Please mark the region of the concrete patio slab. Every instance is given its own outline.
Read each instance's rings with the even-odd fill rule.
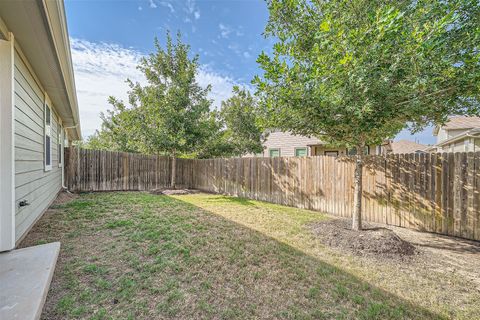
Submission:
[[[48,243],[50,244],[41,245],[0,253],[0,319],[4,320],[17,319],[27,320],[34,319],[39,319],[41,314],[53,275],[60,248],[60,242]]]

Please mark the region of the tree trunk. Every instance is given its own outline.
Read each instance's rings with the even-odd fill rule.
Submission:
[[[171,179],[171,183],[170,187],[173,189],[177,188],[176,187],[176,156],[175,152],[173,152],[172,156]]]
[[[362,170],[363,172],[364,144],[357,147],[357,151],[355,167],[354,180],[354,207],[352,223],[352,230],[361,230],[362,228],[361,213],[362,215],[362,194],[363,188],[362,184],[363,178]]]

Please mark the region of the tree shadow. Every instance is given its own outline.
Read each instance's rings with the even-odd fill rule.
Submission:
[[[246,198],[236,197],[226,196],[224,195],[219,197],[206,200],[207,202],[218,203],[232,203],[247,206],[255,206],[255,203],[254,203],[250,200]]]
[[[379,215],[372,221],[424,231],[470,239],[478,238],[475,222],[475,217],[478,212],[479,201],[478,190],[480,179],[479,161],[480,153],[445,153],[441,154],[415,154],[393,155],[382,158],[378,157],[367,157],[365,169],[365,174],[371,183],[364,190],[364,199],[375,204],[372,208],[383,213]]]
[[[285,315],[289,318],[316,318],[320,314],[319,318],[339,318],[337,317],[372,319],[440,319],[445,318],[423,307],[414,304],[394,294],[390,293],[314,256],[308,254],[284,242],[278,240],[261,232],[183,200],[179,197],[174,200],[215,218],[216,222],[230,230],[234,234],[221,236],[220,239],[235,239],[239,243],[233,247],[246,248],[243,254],[250,257],[258,256],[262,262],[255,261],[253,265],[243,264],[242,268],[266,275],[264,279],[257,279],[254,286],[241,288],[247,291],[259,286],[268,288],[262,291],[263,297],[254,297],[259,305],[268,304],[270,289],[274,295],[279,291],[288,292],[285,296],[279,296],[277,301],[273,303],[276,309],[271,312]],[[326,307],[322,311],[322,304],[335,304],[336,308]],[[224,240],[220,240],[214,245],[220,247],[225,245]],[[278,318],[273,314],[268,314],[266,318]],[[221,197],[222,201],[230,197]],[[226,230],[221,226],[222,232]],[[270,258],[276,262],[269,261]],[[231,201],[237,203],[237,200]]]

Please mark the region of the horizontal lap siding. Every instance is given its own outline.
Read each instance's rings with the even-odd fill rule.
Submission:
[[[15,188],[16,214],[15,220],[16,240],[18,241],[44,211],[53,200],[61,187],[61,170],[58,166],[57,129],[58,119],[52,111],[52,170],[44,172],[44,118],[43,114],[44,94],[27,67],[18,54],[15,54],[15,134],[14,139],[15,151]],[[23,200],[27,200],[31,205],[19,208],[18,203]]]

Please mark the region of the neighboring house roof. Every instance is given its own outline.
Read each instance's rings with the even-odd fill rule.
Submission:
[[[413,153],[418,152],[424,152],[427,147],[426,145],[420,144],[412,141],[406,140],[398,140],[400,141],[395,141],[390,143],[390,145],[392,153],[397,154]]]
[[[15,41],[19,46],[53,104],[72,140],[80,140],[81,136],[78,107],[71,56],[69,38],[67,28],[63,1],[0,1],[0,39],[10,39],[12,33]]]
[[[444,130],[470,129],[476,128],[480,128],[480,117],[466,116],[452,116],[445,125],[441,126]],[[437,135],[440,128],[438,125],[434,130],[434,135]]]

